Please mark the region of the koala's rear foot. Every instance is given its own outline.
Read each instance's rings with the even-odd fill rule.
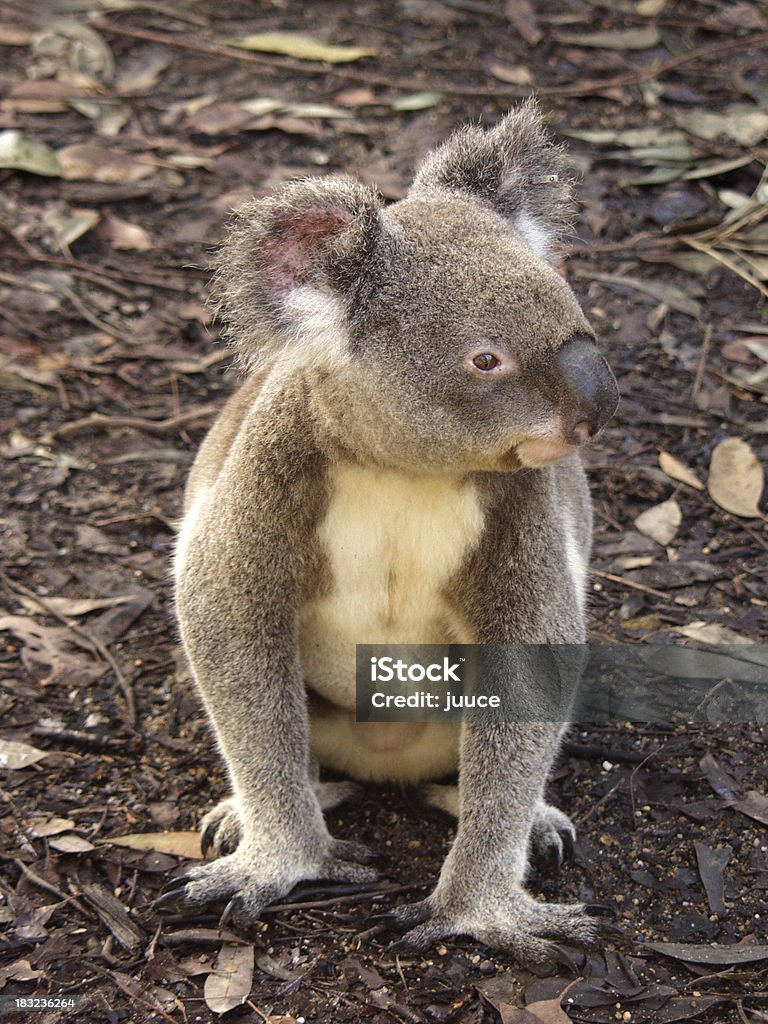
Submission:
[[[552,874],[559,872],[567,855],[572,852],[576,837],[575,827],[567,815],[555,807],[540,799],[536,807],[536,814],[530,836],[529,846],[531,855]],[[447,785],[429,785],[424,788],[424,798],[430,805],[438,807],[455,817],[459,816],[458,787]]]
[[[401,925],[411,929],[392,947],[396,949],[413,948],[423,950],[439,940],[458,935],[470,936],[486,945],[508,952],[522,965],[551,968],[562,958],[557,943],[589,948],[597,947],[597,925],[580,904],[562,905],[539,902],[519,887],[493,894],[479,892],[474,897],[464,892],[456,897],[438,887],[432,894],[421,902],[395,908],[391,916]]]
[[[239,845],[242,833],[239,815],[234,797],[228,797],[218,804],[202,818],[200,826],[201,832],[201,844],[204,856],[210,851],[216,856],[223,856],[233,853]],[[325,811],[334,807],[353,796],[359,791],[360,787],[352,782],[324,782],[314,781],[313,787],[321,809]]]

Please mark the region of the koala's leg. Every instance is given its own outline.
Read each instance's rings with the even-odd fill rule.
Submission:
[[[529,842],[531,854],[554,875],[559,871],[568,852],[572,849],[576,839],[576,830],[570,818],[562,811],[540,799],[537,803]],[[424,787],[423,794],[425,800],[428,804],[446,812],[455,818],[459,817],[460,810],[458,786],[433,784]]]
[[[322,491],[322,481],[312,478],[305,439],[279,422],[264,422],[251,432],[246,422],[212,491],[204,495],[182,530],[176,567],[176,599],[183,644],[231,777],[233,800],[215,810],[207,822],[209,840],[221,833],[221,850],[235,848],[217,860],[194,866],[165,897],[195,904],[228,899],[224,918],[254,919],[270,903],[283,898],[299,881],[325,879],[356,883],[374,880],[377,874],[364,864],[371,856],[360,844],[336,840],[329,834],[311,777],[308,715],[296,635],[296,610],[305,581],[300,577],[313,536],[312,503]],[[274,478],[274,465],[290,464],[291,459],[305,467],[287,492],[283,477]],[[274,418],[285,417],[290,395],[284,393]],[[264,450],[266,439],[276,438],[277,453]],[[254,479],[258,479],[258,502],[254,497]],[[306,446],[295,453],[292,444]]]
[[[396,921],[411,929],[400,941],[401,945],[422,948],[450,935],[469,935],[490,946],[507,950],[521,963],[552,963],[556,958],[556,941],[591,946],[596,938],[596,927],[581,905],[542,904],[525,891],[523,884],[527,868],[527,853],[548,770],[556,752],[561,732],[560,723],[536,722],[466,723],[463,728],[460,785],[460,816],[457,837],[446,858],[435,891],[422,902],[394,910]]]

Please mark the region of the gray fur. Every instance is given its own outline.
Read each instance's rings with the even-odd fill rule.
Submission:
[[[581,567],[592,537],[589,495],[576,448],[613,414],[617,392],[610,372],[592,344],[593,334],[567,284],[541,257],[541,230],[553,245],[567,221],[568,183],[545,180],[562,172],[562,155],[548,140],[534,106],[524,105],[489,132],[463,129],[427,159],[406,199],[386,209],[374,192],[347,178],[297,181],[244,208],[218,255],[217,292],[231,341],[252,371],[208,435],[191,473],[176,563],[177,604],[183,643],[230,773],[234,796],[206,816],[206,839],[222,857],[194,869],[180,891],[190,903],[230,898],[230,910],[249,921],[303,879],[330,878],[356,882],[374,878],[363,848],[330,837],[321,810],[348,795],[347,788],[321,789],[313,776],[311,753],[355,776],[428,781],[459,760],[458,833],[432,896],[398,912],[410,942],[422,947],[446,935],[465,933],[532,962],[551,958],[554,940],[590,942],[595,929],[580,907],[537,903],[523,889],[529,848],[558,851],[571,823],[543,801],[544,784],[562,733],[561,723],[466,724],[461,734],[415,726],[383,733],[354,726],[349,677],[355,644],[427,629],[438,642],[579,643],[585,636]],[[490,373],[472,361],[487,351],[499,361]],[[522,680],[536,693],[536,670],[519,667]],[[439,742],[451,745],[444,759],[431,759]],[[370,521],[365,500],[378,496]],[[412,605],[419,622],[402,620]]]

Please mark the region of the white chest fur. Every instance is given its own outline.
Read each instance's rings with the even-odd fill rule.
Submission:
[[[470,548],[478,541],[483,525],[483,510],[474,484],[449,477],[413,477],[394,471],[342,464],[332,471],[328,511],[320,527],[319,539],[332,575],[326,594],[309,602],[300,613],[300,646],[304,675],[315,690],[340,707],[354,708],[354,660],[356,643],[430,643],[471,642],[472,638],[445,599],[445,588]]]

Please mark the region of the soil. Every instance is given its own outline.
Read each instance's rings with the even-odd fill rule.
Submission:
[[[216,908],[194,915],[154,907],[153,900],[186,861],[177,852],[116,846],[110,837],[167,831],[193,852],[198,815],[228,791],[222,763],[178,655],[168,569],[185,476],[205,431],[237,380],[206,301],[209,257],[232,208],[291,176],[345,172],[377,184],[389,200],[402,195],[423,153],[467,119],[491,124],[519,97],[535,91],[578,163],[580,205],[566,273],[595,326],[622,389],[622,408],[587,458],[597,515],[589,628],[595,641],[668,644],[690,638],[765,641],[768,634],[765,514],[756,503],[752,456],[766,463],[768,323],[764,307],[766,194],[757,190],[765,162],[767,16],[759,0],[631,3],[438,0],[241,4],[228,0],[141,5],[82,2],[33,4],[8,0],[0,14],[0,128],[44,143],[61,157],[46,175],[11,167],[0,171],[1,443],[0,759],[31,746],[27,764],[0,773],[0,1016],[33,1021],[210,1021],[216,1019],[214,964],[240,963],[245,1001],[226,1016],[231,1021],[391,1022],[696,1021],[727,1024],[768,1021],[768,781],[764,723],[575,725],[551,781],[550,799],[573,815],[580,832],[574,855],[556,878],[534,864],[529,888],[547,899],[601,904],[611,924],[600,952],[566,951],[558,974],[538,978],[502,954],[458,938],[422,954],[389,950],[396,935],[377,914],[429,892],[453,835],[452,821],[407,791],[375,787],[328,815],[333,834],[368,843],[381,854],[382,883],[361,892],[330,885],[304,885],[248,935],[219,930]],[[237,49],[223,41],[277,29],[376,51],[346,64]],[[736,515],[713,482],[712,453],[729,437],[748,444],[747,458],[726,473],[726,490],[748,492],[755,509]],[[635,517],[673,498],[681,523],[663,544],[637,529]],[[660,467],[660,451],[671,455],[711,488],[680,483]],[[78,998],[73,1009],[41,1005],[12,1014],[10,997]],[[751,195],[750,220],[729,237],[727,219]],[[712,113],[725,115],[707,138],[701,127]],[[706,261],[702,245],[731,257]],[[752,253],[750,280],[737,253]]]

